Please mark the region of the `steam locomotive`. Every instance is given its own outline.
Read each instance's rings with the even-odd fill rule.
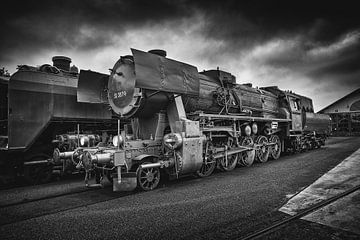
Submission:
[[[79,72],[75,66],[70,67],[71,59],[63,56],[54,56],[52,65],[46,64],[36,67],[25,65],[20,65],[17,72],[6,79],[1,79],[0,84],[1,95],[0,100],[1,113],[0,140],[0,175],[7,180],[19,176],[24,176],[27,183],[38,183],[47,181],[56,173],[61,175],[73,169],[74,165],[70,160],[54,161],[53,154],[54,147],[60,152],[73,150],[81,146],[94,146],[101,142],[104,132],[108,134],[112,129],[116,134],[117,122],[107,104],[89,103],[82,103],[77,101],[77,92]],[[108,77],[103,74],[98,74],[97,77]]]
[[[153,50],[146,52],[132,49],[132,55],[122,56],[115,64],[109,77],[105,78],[93,71],[80,71],[77,93],[79,103],[109,103],[114,113],[119,116],[118,133],[114,138],[111,145],[96,147],[82,148],[77,156],[79,165],[86,170],[86,181],[88,185],[93,172],[98,185],[105,174],[113,181],[113,191],[130,191],[138,187],[145,191],[155,189],[164,173],[172,180],[186,175],[195,174],[202,178],[211,175],[216,167],[224,171],[232,171],[237,165],[250,166],[255,161],[262,163],[271,158],[277,160],[282,152],[297,152],[317,148],[325,144],[325,140],[329,132],[330,116],[314,113],[312,99],[287,91],[283,91],[274,86],[258,88],[245,84],[237,84],[235,76],[219,69],[199,72],[195,66],[167,58],[164,50]],[[129,121],[120,130],[120,122],[125,119]],[[105,88],[107,92],[107,97],[102,94]]]

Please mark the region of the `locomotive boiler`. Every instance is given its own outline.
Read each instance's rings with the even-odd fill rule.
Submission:
[[[80,157],[81,164],[88,174],[94,171],[110,174],[113,179],[113,188],[117,191],[133,189],[137,186],[144,190],[154,189],[160,181],[161,171],[168,174],[171,179],[194,173],[201,177],[210,176],[216,167],[225,171],[232,171],[237,165],[250,166],[254,161],[265,162],[270,158],[277,159],[283,151],[302,151],[322,146],[328,133],[329,116],[314,113],[311,99],[275,87],[255,88],[247,84],[237,84],[234,75],[218,69],[200,72],[194,66],[167,58],[165,51],[155,50],[147,52],[132,49],[132,56],[122,56],[115,64],[108,79],[96,77],[96,72],[81,71],[79,79],[78,100],[86,102],[104,102],[104,97],[96,86],[107,86],[107,99],[114,112],[122,119],[129,119],[131,123],[124,125],[124,129],[116,136],[117,140],[113,146],[104,147],[89,151],[84,150]],[[90,78],[95,87],[87,86],[81,82],[89,82]]]
[[[59,134],[78,135],[77,126],[79,125],[81,130],[80,134],[88,134],[91,129],[93,134],[112,129],[116,130],[116,121],[107,104],[99,103],[83,103],[77,101],[78,69],[74,66],[70,67],[71,58],[56,55],[53,59],[53,65],[46,64],[36,67],[25,65],[20,65],[15,73],[6,82],[1,80],[1,133],[2,145],[0,151],[0,160],[1,170],[0,175],[7,179],[12,179],[16,176],[24,176],[27,182],[45,182],[51,177],[54,170],[64,172],[65,169],[60,167],[68,164],[54,162],[52,158],[54,146],[61,145],[60,149],[70,147],[64,142],[62,146],[58,140],[55,144],[52,140]],[[108,77],[103,74],[98,74],[97,77]]]

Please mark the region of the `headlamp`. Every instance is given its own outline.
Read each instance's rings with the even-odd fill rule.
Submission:
[[[168,133],[170,134],[166,134],[163,139],[165,147],[166,147],[172,150],[176,149],[181,147],[182,145],[183,140],[181,135],[178,133]]]
[[[123,143],[123,139],[121,135],[117,135],[115,136],[114,136],[112,140],[113,146],[118,147],[120,147]]]
[[[89,138],[86,136],[81,136],[80,139],[80,146],[83,147],[88,145],[89,143]]]

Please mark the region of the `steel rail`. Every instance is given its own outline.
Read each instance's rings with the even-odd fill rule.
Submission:
[[[330,204],[331,203],[352,193],[360,189],[360,185],[358,185],[344,192],[318,203],[306,209],[301,211],[298,213],[270,226],[261,230],[255,232],[245,237],[240,239],[244,240],[255,239],[265,236],[283,227],[288,223],[294,220],[298,219],[323,207]]]
[[[76,191],[72,191],[64,193],[54,194],[38,198],[26,199],[21,200],[23,201],[19,201],[11,203],[0,205],[0,209],[4,209],[4,208],[16,206],[34,202],[51,199],[54,198],[65,196],[75,194],[91,191],[98,190],[98,188],[85,188],[85,185],[83,189]]]
[[[11,220],[7,222],[0,224],[0,227],[29,220],[45,216],[56,214],[67,211],[89,206],[101,203],[110,201],[124,197],[128,196],[129,195],[134,194],[134,192],[122,192],[120,195],[114,196],[101,200],[89,203],[77,205],[75,206],[70,206],[66,208],[47,212],[32,216],[29,216],[21,219],[15,220]]]

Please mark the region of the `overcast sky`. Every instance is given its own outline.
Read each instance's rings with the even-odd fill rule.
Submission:
[[[42,0],[32,1],[6,0],[1,2],[2,6],[0,17],[1,34],[0,43],[0,67],[4,66],[13,74],[18,64],[39,65],[50,62],[53,55],[63,55],[71,57],[75,65],[82,69],[87,69],[107,73],[121,55],[131,54],[130,47],[145,51],[156,48],[167,50],[168,57],[197,66],[199,71],[219,67],[236,75],[238,83],[251,83],[257,87],[276,85],[285,90],[291,90],[313,99],[315,110],[318,111],[343,96],[360,87],[360,10],[352,1],[270,1],[228,1],[146,0],[129,0],[125,1],[111,0],[64,0],[58,1]]]

